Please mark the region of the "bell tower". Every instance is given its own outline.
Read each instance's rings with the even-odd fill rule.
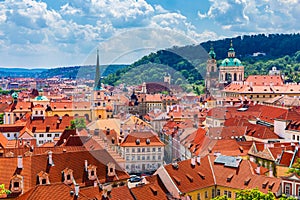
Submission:
[[[208,58],[206,68],[206,77],[205,81],[206,93],[208,94],[211,88],[215,88],[217,84],[218,78],[218,73],[217,75],[218,68],[217,70],[216,53],[215,54],[214,50],[212,43],[211,46],[210,50],[208,54]]]

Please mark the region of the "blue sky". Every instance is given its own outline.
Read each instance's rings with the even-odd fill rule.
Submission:
[[[197,44],[204,41],[249,34],[267,33],[290,33],[299,32],[300,24],[300,11],[299,0],[75,0],[71,1],[61,0],[42,0],[38,1],[26,0],[0,0],[0,66],[7,67],[21,67],[36,68],[94,64],[96,48],[101,52],[101,64],[122,63],[131,63],[146,54],[162,48],[192,44]]]

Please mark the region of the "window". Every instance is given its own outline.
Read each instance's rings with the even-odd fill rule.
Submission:
[[[10,137],[10,133],[7,133],[7,137]]]
[[[39,144],[43,144],[43,141],[39,141]]]
[[[158,155],[158,160],[161,160],[161,155]]]
[[[150,152],[150,148],[147,148],[147,152]]]
[[[231,196],[231,191],[228,191],[228,198],[231,198],[232,194]]]
[[[286,195],[290,195],[290,184],[285,184],[285,193]]]
[[[48,182],[47,181],[44,177],[44,179],[42,179],[42,185],[44,185]]]
[[[227,190],[224,190],[224,195],[228,196],[227,195]]]
[[[212,198],[216,197],[215,196],[215,189],[212,189]]]
[[[59,133],[57,133],[56,132],[55,137],[59,137]]]
[[[143,160],[145,160],[145,156],[143,154],[142,159]]]
[[[40,134],[40,137],[44,137],[44,134]]]
[[[300,187],[298,187],[298,196],[300,196]]]
[[[152,157],[152,160],[156,160],[156,156],[154,154]]]
[[[135,159],[135,156],[132,156],[132,161],[136,160]]]
[[[135,153],[135,148],[132,148],[132,153]]]
[[[51,137],[52,135],[51,134],[47,134],[47,137]]]
[[[158,152],[161,152],[161,147],[159,147],[158,150]]]
[[[129,153],[129,148],[126,148],[126,153]]]
[[[295,135],[293,135],[293,140],[295,140]]]
[[[142,152],[145,152],[145,148],[142,148]]]
[[[140,156],[137,156],[137,160],[140,160]]]
[[[140,153],[140,148],[137,148],[137,152]]]
[[[38,113],[38,111],[35,111],[36,116]]]
[[[198,193],[197,196],[197,200],[200,200],[201,198],[200,193]]]
[[[297,139],[299,142],[299,136],[298,134]]]
[[[208,193],[209,192],[205,191],[205,198],[208,198]]]
[[[152,148],[152,152],[155,152],[156,150],[156,148]]]
[[[126,160],[129,161],[129,156],[126,156]]]
[[[71,175],[69,173],[67,176],[67,180],[70,180],[71,179]]]
[[[259,98],[259,95],[257,95],[257,98]]]
[[[220,196],[221,192],[220,194],[220,189],[217,189],[216,195],[219,196]]]
[[[41,115],[43,114],[43,111],[40,111]]]
[[[14,182],[13,186],[15,187],[13,188],[18,188],[20,184],[18,183],[20,182]]]

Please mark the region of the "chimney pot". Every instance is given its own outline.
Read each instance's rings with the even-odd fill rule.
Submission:
[[[88,161],[86,159],[85,161],[85,171],[87,171],[88,165]]]
[[[194,157],[192,158],[191,159],[191,164],[194,168],[195,164],[195,159],[197,158]]]
[[[17,165],[18,169],[23,169],[23,159],[21,155],[20,156],[19,154],[18,159]]]
[[[197,156],[197,162],[199,166],[201,162],[200,156]]]
[[[52,151],[49,151],[48,154],[48,164],[52,166],[54,166],[53,160],[52,157]]]
[[[79,185],[77,183],[75,186],[75,196],[77,196],[78,198],[79,194]]]

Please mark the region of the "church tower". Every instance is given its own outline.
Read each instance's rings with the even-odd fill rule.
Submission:
[[[231,39],[230,46],[230,47],[228,51],[228,56],[222,62],[219,68],[219,82],[225,85],[227,85],[234,81],[235,82],[242,82],[244,79],[244,67],[239,59],[235,57],[235,51],[233,47],[232,41]]]
[[[214,51],[213,45],[211,43],[211,47],[210,50],[208,54],[208,58],[206,68],[206,76],[205,81],[206,93],[209,94],[211,89],[214,88],[216,88],[216,86],[218,82],[218,72],[216,58],[216,54]]]
[[[96,67],[96,71],[95,78],[94,89],[92,93],[91,99],[92,117],[91,115],[92,120],[102,119],[106,119],[107,117],[106,108],[108,99],[105,93],[105,89],[102,86],[101,79],[101,75],[99,57],[99,51],[97,48]]]

